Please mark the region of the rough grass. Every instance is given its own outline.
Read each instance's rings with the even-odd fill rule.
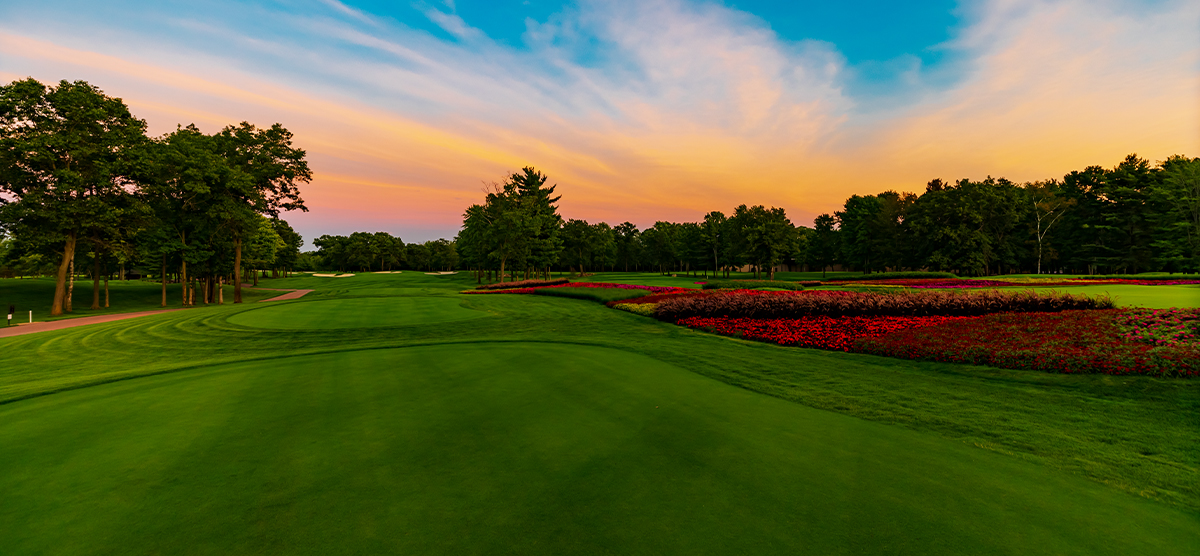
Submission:
[[[404,326],[294,330],[251,328],[230,321],[258,306],[227,306],[0,340],[0,400],[0,553],[454,552],[773,553],[973,553],[1190,554],[1200,536],[1200,381],[1060,375],[787,348],[714,336],[587,303],[530,295],[459,296],[471,279],[404,274],[329,281],[307,278],[268,281],[264,286],[319,289],[296,304],[387,295],[447,298],[490,318]]]

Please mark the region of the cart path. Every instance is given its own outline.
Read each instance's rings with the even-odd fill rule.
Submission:
[[[259,302],[283,301],[296,299],[300,298],[309,293],[316,291],[311,289],[291,289],[265,288],[255,287],[250,284],[242,284],[243,289],[250,289],[266,291],[283,291],[288,293],[272,298],[261,300]]]
[[[48,322],[36,322],[7,327],[0,327],[0,338],[50,331],[128,319],[182,310],[180,309],[166,309],[160,310],[104,315],[61,320]]]
[[[83,317],[46,322],[23,323],[9,327],[0,326],[0,338],[10,337],[42,332],[116,321],[182,310],[183,309],[166,309],[158,310]],[[263,290],[284,291],[288,293],[275,297],[258,301],[260,302],[293,300],[299,298],[315,290],[307,289],[290,290],[263,288],[252,288]]]

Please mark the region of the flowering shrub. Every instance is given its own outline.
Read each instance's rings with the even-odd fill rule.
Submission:
[[[720,334],[776,343],[781,345],[853,352],[857,339],[880,336],[901,330],[921,328],[974,317],[920,316],[843,317],[813,316],[802,318],[785,318],[769,319],[692,317],[680,320],[677,324]]]
[[[1166,377],[1200,377],[1200,347],[1195,344],[1156,346],[1140,342],[1123,335],[1116,322],[1122,318],[1122,311],[1094,311],[1090,310],[1053,313],[1004,313],[950,322],[918,330],[903,330],[880,336],[862,338],[855,342],[854,351],[892,357],[987,365],[1004,368],[1040,370],[1063,373],[1098,373],[1118,375],[1146,375]]]
[[[495,283],[476,286],[476,290],[518,289],[521,288],[546,286],[567,284],[569,280],[565,278],[548,280],[529,280]]]
[[[773,288],[798,291],[804,290],[804,286],[796,282],[765,280],[712,280],[702,285],[702,289],[743,289],[766,288]]]
[[[1114,320],[1124,339],[1157,346],[1175,346],[1200,343],[1200,309],[1172,309],[1166,310],[1144,309],[1131,309],[1119,312]]]
[[[835,291],[763,292],[740,290],[735,292],[701,297],[678,297],[665,299],[658,303],[656,317],[673,322],[692,317],[787,318],[807,316],[926,316],[930,315],[971,316],[1002,312],[1053,312],[1076,309],[1113,308],[1113,302],[1105,297],[1095,298],[1079,295],[1025,291],[1008,291],[988,290],[972,293],[935,291],[880,293]]]
[[[641,297],[620,302],[620,303],[643,304],[656,304],[665,299],[681,298],[686,297],[701,297],[713,294],[711,292],[707,292],[687,289],[681,292],[663,293],[652,294]]]
[[[611,307],[616,309],[633,313],[653,318],[655,305],[652,303],[635,303],[615,302],[610,304]]]
[[[495,293],[514,294],[530,294],[536,291],[551,288],[602,288],[636,290],[642,290],[654,293],[667,293],[696,291],[687,288],[652,286],[622,284],[577,282],[573,283],[563,282],[553,285],[549,285],[503,289],[472,290],[460,292],[466,294],[491,294]],[[508,284],[517,284],[516,281]]]

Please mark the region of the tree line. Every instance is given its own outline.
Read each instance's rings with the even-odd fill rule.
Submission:
[[[88,265],[93,284],[92,309],[100,308],[100,281],[135,265],[156,270],[162,282],[162,304],[167,305],[167,282],[180,283],[183,306],[223,301],[221,285],[233,281],[235,303],[241,303],[241,284],[250,269],[287,269],[296,264],[302,239],[279,215],[288,210],[306,211],[298,186],[312,179],[303,150],[292,146],[293,135],[279,124],[262,129],[244,121],[207,135],[191,124],[159,137],[147,137],[145,121],[134,117],[121,99],[111,97],[83,80],[47,86],[31,78],[0,86],[0,230],[6,237],[0,253],[9,272],[41,273],[49,269],[56,279],[51,315],[70,312],[76,263]]]
[[[559,216],[554,185],[547,185],[547,177],[530,166],[510,175],[501,183],[489,183],[483,203],[467,207],[456,244],[463,267],[476,271],[478,281],[547,277],[553,267],[581,273],[596,270],[720,273],[749,266],[756,276],[774,279],[775,268],[844,269],[866,272],[909,270],[951,271],[961,275],[1062,272],[1079,274],[1200,271],[1200,159],[1174,155],[1156,165],[1131,154],[1113,168],[1091,166],[1056,179],[1020,184],[999,177],[949,183],[934,178],[921,194],[888,191],[875,195],[851,195],[839,211],[818,216],[811,227],[793,225],[783,208],[741,205],[728,214],[712,210],[699,222],[658,222],[643,231],[628,221],[615,226]]]
[[[548,277],[553,268],[565,268],[581,273],[598,270],[636,270],[653,269],[661,272],[724,271],[751,264],[757,273],[766,271],[772,278],[777,265],[802,256],[811,230],[793,225],[782,208],[740,205],[728,216],[718,211],[709,212],[702,222],[688,223],[659,222],[643,231],[628,221],[616,226],[575,219],[565,220],[558,214],[556,185],[547,185],[547,176],[530,166],[508,176],[503,183],[490,183],[483,204],[472,205],[465,210],[462,229],[455,241],[462,265],[475,271],[478,281],[517,278]]]
[[[302,254],[308,258],[300,268],[336,270],[341,272],[356,271],[389,271],[401,268],[420,270],[451,270],[457,267],[459,260],[454,241],[441,239],[419,243],[405,244],[402,239],[383,232],[354,232],[348,236],[322,235],[313,241],[318,251]]]
[[[822,268],[836,263],[865,272],[887,269],[925,269],[979,275],[1025,272],[1060,272],[1076,274],[1112,274],[1154,271],[1200,272],[1200,159],[1176,155],[1156,164],[1132,154],[1110,169],[1093,165],[1058,178],[1019,185],[1003,178],[947,183],[939,179],[930,181],[921,195],[888,191],[875,195],[849,197],[841,211],[817,217],[809,249],[809,261]]]

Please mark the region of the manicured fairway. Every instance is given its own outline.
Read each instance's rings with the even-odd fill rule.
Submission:
[[[1029,554],[1194,554],[1200,549],[1200,381],[1065,375],[900,360],[790,348],[715,336],[603,307],[597,302],[535,295],[459,295],[471,278],[402,274],[333,279],[295,278],[266,281],[265,287],[317,289],[297,302],[216,307],[0,340],[0,554],[460,553]]]
[[[639,355],[583,345],[479,343],[340,353],[278,360],[275,365],[237,364],[96,387],[0,408],[1,488],[5,493],[0,532],[9,553],[55,552],[212,554],[231,553],[533,553],[884,554],[1189,554],[1200,534],[1194,516],[1030,464],[952,442],[753,394]]]
[[[1042,291],[1051,290],[1075,294],[1082,294],[1094,296],[1106,294],[1111,296],[1119,307],[1142,307],[1149,308],[1196,307],[1200,306],[1200,285],[1164,285],[1156,286],[1134,285],[1094,285],[1090,286],[1074,286],[1033,288]]]
[[[367,297],[358,298],[312,301],[301,301],[270,305],[237,314],[228,320],[232,323],[252,327],[296,330],[377,327],[412,325],[434,325],[438,323],[472,319],[487,316],[484,312],[463,308],[459,299],[447,297]]]

